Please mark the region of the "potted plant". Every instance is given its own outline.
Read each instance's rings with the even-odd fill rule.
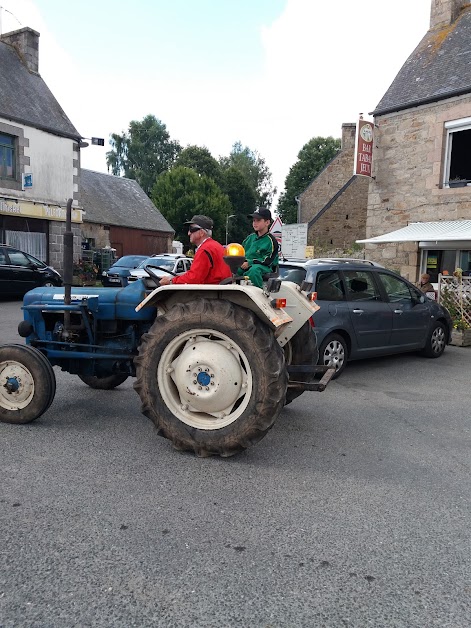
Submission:
[[[97,280],[98,268],[91,262],[80,259],[76,262],[74,262],[73,269],[73,285],[84,286],[94,286]]]
[[[460,178],[462,177],[457,176],[452,179],[450,179],[448,183],[450,188],[461,187],[466,187],[469,180],[465,179]]]

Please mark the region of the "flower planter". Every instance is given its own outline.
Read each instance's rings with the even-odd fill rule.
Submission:
[[[453,329],[452,331],[451,344],[457,346],[471,346],[471,329],[459,330]]]
[[[463,181],[449,181],[449,187],[451,188],[462,187],[466,187],[467,185],[467,181],[465,180],[461,180]]]

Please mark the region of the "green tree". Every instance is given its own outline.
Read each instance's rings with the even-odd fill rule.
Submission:
[[[106,154],[107,166],[113,175],[121,175],[136,180],[149,197],[151,190],[159,175],[172,167],[181,148],[177,141],[172,141],[165,125],[153,115],[148,115],[141,121],[131,121],[127,132],[120,134],[111,134],[110,139],[111,150]]]
[[[230,215],[234,216],[227,220],[228,234],[228,241],[241,243],[252,230],[251,220],[246,217],[257,208],[257,201],[255,193],[243,174],[234,165],[224,170],[222,177],[221,186],[222,190],[226,193],[231,203],[232,207]]]
[[[225,170],[231,167],[237,168],[244,176],[254,192],[256,197],[256,204],[259,206],[271,207],[276,190],[273,186],[271,173],[267,166],[265,161],[257,151],[253,151],[248,147],[243,147],[239,140],[233,146],[229,156],[220,158],[221,167]]]
[[[217,183],[220,184],[221,180],[221,168],[218,162],[211,154],[209,150],[205,147],[201,147],[194,145],[189,145],[181,151],[176,160],[175,166],[182,166],[193,169],[200,175],[205,175],[212,179]]]
[[[315,137],[310,140],[304,145],[298,154],[298,159],[290,169],[285,181],[285,186],[284,190],[280,196],[277,209],[277,212],[284,224],[289,224],[297,222],[297,204],[295,197],[302,193],[325,166],[339,152],[341,145],[341,140],[330,136],[326,138],[322,137]]]
[[[214,223],[213,237],[222,243],[225,238],[225,217],[231,213],[231,205],[228,197],[221,190],[214,181],[205,175],[199,175],[192,169],[181,166],[177,166],[159,176],[152,190],[151,198],[154,203],[176,231],[175,238],[189,246],[187,227],[183,223],[196,214],[202,214],[207,215],[213,219]]]

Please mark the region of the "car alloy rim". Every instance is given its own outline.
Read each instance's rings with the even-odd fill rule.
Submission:
[[[327,344],[324,351],[324,365],[331,367],[335,367],[336,370],[338,370],[343,366],[345,359],[345,352],[342,343],[336,340],[333,340]]]
[[[30,371],[21,363],[11,360],[0,362],[0,404],[4,409],[14,411],[22,409],[29,405],[33,399],[35,390],[34,379]]]
[[[198,329],[184,332],[173,339],[165,348],[157,368],[157,382],[161,396],[169,409],[179,420],[193,428],[211,430],[220,429],[232,423],[242,415],[250,401],[253,389],[252,371],[248,360],[241,348],[225,334],[208,329]]]
[[[433,332],[431,337],[431,341],[432,349],[434,353],[440,353],[443,349],[445,345],[445,334],[443,329],[441,326],[435,328]]]

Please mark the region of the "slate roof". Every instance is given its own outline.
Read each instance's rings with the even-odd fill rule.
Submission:
[[[439,30],[428,31],[420,43],[405,63],[372,114],[376,116],[464,94],[471,93],[471,6],[464,7],[455,22]]]
[[[21,60],[16,51],[12,46],[0,40],[0,117],[21,123],[62,136],[80,140],[80,134],[75,128],[53,95],[40,75],[30,72]]]
[[[80,205],[85,212],[84,221],[101,224],[137,228],[174,234],[174,230],[135,180],[84,169],[81,169],[80,194]]]

